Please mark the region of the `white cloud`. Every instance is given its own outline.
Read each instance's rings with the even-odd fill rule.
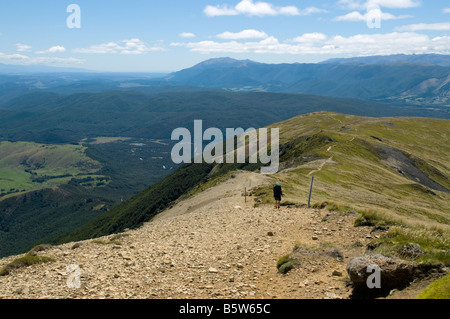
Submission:
[[[290,45],[284,45],[280,43],[275,37],[270,37],[265,39],[258,42],[245,42],[231,41],[227,42],[205,41],[183,44],[187,47],[192,51],[204,54],[215,53],[282,53],[283,51],[287,52]]]
[[[316,13],[324,12],[326,11],[315,7],[311,7],[301,10],[294,6],[289,6],[279,7],[267,2],[261,2],[250,0],[243,0],[233,7],[229,7],[228,5],[214,6],[209,5],[204,9],[204,13],[209,17],[224,16],[246,15],[251,16],[271,16],[282,15],[291,16],[310,15]]]
[[[249,30],[244,30],[240,32],[236,33],[229,32],[225,32],[217,35],[216,37],[222,39],[234,40],[247,39],[264,39],[268,37],[268,36],[265,32],[251,29],[247,29]]]
[[[212,6],[208,5],[204,10],[204,12],[207,16],[211,17],[222,16],[232,16],[240,14],[234,9],[231,9],[226,6]]]
[[[324,9],[322,9],[315,7],[308,7],[308,8],[301,10],[300,11],[300,15],[305,16],[311,15],[317,13],[327,13],[328,11]]]
[[[54,57],[40,57],[36,58],[31,58],[31,63],[34,64],[81,64],[85,63],[85,60],[71,57],[66,58]]]
[[[29,57],[21,54],[7,54],[0,52],[0,59],[16,61],[25,61],[30,59]]]
[[[295,7],[275,8],[272,4],[265,2],[257,2],[255,3],[251,0],[243,0],[236,5],[235,10],[239,13],[258,16],[270,15],[274,15],[281,14],[281,11],[284,10],[284,14],[294,15],[298,15],[298,9]]]
[[[290,41],[290,42],[303,43],[311,43],[324,41],[328,38],[327,37],[325,34],[321,33],[307,33],[295,38]]]
[[[187,32],[182,32],[184,33],[180,33],[179,36],[185,38],[193,38],[197,36],[193,33]]]
[[[338,3],[343,9],[354,10],[361,10],[365,9],[365,8],[362,2],[361,4],[361,1],[353,0],[339,0]]]
[[[172,46],[184,46],[195,52],[204,54],[219,53],[236,53],[277,54],[310,55],[329,55],[341,56],[345,55],[358,56],[405,54],[423,54],[427,53],[450,54],[450,37],[444,36],[443,37],[431,38],[423,34],[408,32],[401,33],[397,32],[386,34],[362,34],[346,37],[338,35],[328,39],[324,34],[305,34],[292,40],[281,42],[277,39],[273,37],[269,37],[260,41],[250,41],[242,42],[233,40],[225,42],[207,41],[184,43],[173,43]]]
[[[16,46],[18,52],[24,52],[31,51],[32,47],[28,45],[19,43],[17,43]]]
[[[128,40],[124,40],[120,42],[111,42],[98,45],[93,45],[88,48],[78,48],[73,51],[78,53],[99,54],[118,54],[116,53],[125,54],[133,54],[137,55],[155,51],[163,51],[164,49],[159,46],[151,47],[147,47],[145,43],[139,39],[136,38]]]
[[[396,27],[396,31],[446,31],[450,31],[450,23],[441,23],[427,24],[423,23],[421,24],[415,24]]]
[[[334,19],[334,21],[362,21],[366,19],[364,15],[357,11],[353,11],[343,16],[339,16]]]
[[[48,53],[62,53],[66,51],[66,49],[62,46],[58,46],[60,45],[52,47],[47,50]]]
[[[66,51],[66,49],[62,46],[56,45],[58,46],[54,46],[46,50],[40,51],[35,52],[38,54],[47,54],[62,53]]]
[[[336,17],[333,21],[346,21],[350,22],[361,21],[368,21],[374,17],[378,17],[382,20],[389,20],[404,19],[412,17],[407,15],[395,16],[394,15],[387,13],[379,11],[381,10],[374,9],[369,11],[365,14],[361,14],[360,12],[356,11],[351,12],[345,15]]]
[[[7,54],[0,52],[0,60],[6,60],[25,65],[44,64],[81,64],[85,63],[85,60],[75,58],[71,57],[66,58],[54,57],[30,57],[25,55],[19,54]]]
[[[351,10],[367,10],[368,8],[379,7],[383,7],[393,9],[405,9],[420,6],[420,1],[416,0],[363,0],[365,1],[359,0],[339,0],[338,3],[343,8]]]
[[[445,8],[441,11],[444,13],[450,13],[450,8]]]
[[[420,6],[420,1],[414,0],[370,0],[365,4],[369,7],[370,6],[376,6],[394,9],[405,9]]]

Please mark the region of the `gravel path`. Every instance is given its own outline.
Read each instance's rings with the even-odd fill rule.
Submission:
[[[194,197],[179,203],[139,229],[122,234],[78,243],[71,243],[51,248],[39,254],[54,258],[56,262],[19,269],[6,276],[0,278],[0,298],[144,298],[148,299],[235,298],[279,299],[302,298],[349,298],[351,291],[346,285],[346,275],[345,267],[349,258],[363,254],[368,240],[370,228],[353,228],[355,215],[332,214],[326,211],[282,207],[279,211],[268,205],[254,208],[252,200],[245,202],[242,194],[244,187],[251,188],[272,181],[267,177],[257,174],[241,172],[237,176]],[[286,275],[279,274],[275,264],[281,256],[291,253],[295,245],[300,243],[311,248],[311,252],[299,257],[300,264]],[[81,288],[69,288],[66,281],[76,273],[68,272],[68,265],[78,265],[81,273]],[[326,246],[337,247],[344,255],[343,261],[314,251]],[[0,260],[1,267],[17,257],[11,257]]]

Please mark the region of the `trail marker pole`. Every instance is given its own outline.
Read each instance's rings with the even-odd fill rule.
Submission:
[[[307,207],[310,208],[310,204],[312,192],[314,179],[314,176],[312,176],[311,181],[310,190],[309,192],[308,205]]]

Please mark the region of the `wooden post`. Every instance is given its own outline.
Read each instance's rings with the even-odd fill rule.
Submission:
[[[312,192],[314,179],[314,176],[312,176],[311,181],[310,190],[309,192],[308,205],[307,207],[310,208],[310,204]]]

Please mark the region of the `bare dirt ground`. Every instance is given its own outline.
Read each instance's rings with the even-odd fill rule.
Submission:
[[[253,188],[274,181],[262,175],[242,172],[225,182],[177,204],[172,208],[162,213],[139,229],[103,238],[53,247],[39,254],[54,258],[55,262],[37,265],[14,271],[9,275],[0,278],[0,299],[49,298],[53,299],[82,298],[99,299],[104,298],[179,299],[347,299],[352,295],[347,280],[346,265],[349,259],[364,254],[366,245],[371,240],[370,227],[353,227],[356,216],[352,214],[337,214],[322,210],[283,207],[277,211],[271,204],[254,208],[252,197],[243,197],[244,187]],[[279,258],[292,252],[296,244],[307,248],[312,252],[299,257],[299,265],[285,275],[279,273],[276,265]],[[67,281],[75,275],[68,269],[68,265],[78,265],[81,273],[81,288],[68,288]],[[343,260],[319,253],[323,247],[335,247],[344,255]],[[395,292],[391,297],[415,298],[416,292],[413,287],[406,292]],[[0,260],[1,268],[18,256]]]

